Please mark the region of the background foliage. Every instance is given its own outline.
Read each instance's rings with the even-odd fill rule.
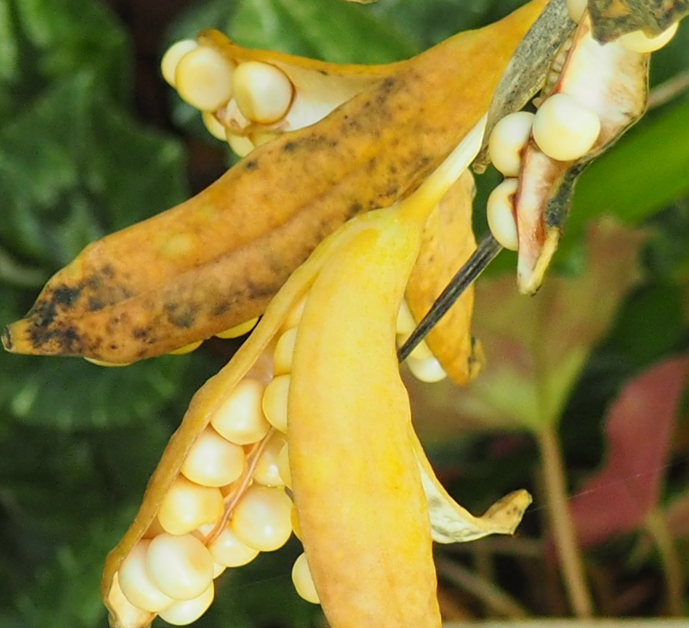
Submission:
[[[24,315],[45,280],[91,240],[170,207],[217,176],[232,161],[228,152],[205,133],[195,113],[165,88],[155,68],[167,44],[213,25],[243,44],[278,49],[333,61],[379,63],[407,57],[462,29],[480,26],[506,14],[521,2],[488,0],[383,0],[366,8],[332,0],[217,0],[171,3],[85,0],[0,0],[0,323],[4,324]],[[3,628],[88,628],[106,625],[97,586],[105,555],[122,534],[135,511],[150,472],[195,389],[227,359],[235,345],[214,340],[190,356],[158,358],[123,369],[101,369],[82,360],[0,356],[0,618]],[[579,277],[588,264],[582,243],[585,225],[607,213],[629,226],[647,226],[650,234],[641,253],[642,279],[624,298],[617,316],[594,347],[568,398],[560,426],[570,484],[573,491],[603,463],[605,449],[603,426],[607,409],[626,382],[655,363],[686,351],[689,302],[689,98],[686,94],[651,112],[633,131],[586,173],[577,191],[571,224],[557,266],[565,277]],[[487,425],[467,427],[429,388],[416,394],[426,411],[422,426],[444,478],[466,506],[479,511],[505,491],[528,486],[538,498],[511,550],[489,542],[442,555],[460,569],[474,564],[481,579],[496,582],[536,616],[563,613],[563,596],[557,584],[540,593],[541,563],[552,573],[536,478],[541,462],[528,437],[485,432]],[[320,614],[294,594],[288,572],[296,550],[289,547],[223,577],[215,604],[198,626],[312,626]],[[599,604],[614,614],[653,614],[665,612],[663,571],[640,531],[612,538],[587,556]],[[689,430],[685,419],[674,425],[674,445],[652,463],[666,470],[661,502],[680,502],[687,489]],[[444,569],[442,599],[448,618],[481,617],[493,611]],[[672,44],[653,57],[653,84],[689,71],[689,29],[685,23]],[[476,231],[483,232],[482,201],[497,179],[490,173],[481,178]],[[504,253],[491,270],[492,276],[514,269],[514,257]],[[681,510],[673,541],[689,535],[689,516]],[[636,593],[620,601],[619,591]]]

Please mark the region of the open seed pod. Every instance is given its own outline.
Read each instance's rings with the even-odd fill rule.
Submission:
[[[507,178],[492,194],[488,202],[488,222],[497,240],[507,248],[518,249],[518,287],[524,293],[536,292],[557,247],[567,215],[574,183],[587,164],[619,138],[644,112],[648,88],[648,54],[635,52],[618,41],[602,45],[593,38],[588,14],[584,13],[576,30],[562,45],[552,62],[535,115],[526,113],[511,114],[500,121],[492,131],[489,143],[491,159]]]
[[[212,575],[253,558],[250,550],[271,551],[284,542],[296,523],[306,554],[294,571],[295,586],[310,601],[320,601],[332,628],[440,626],[431,545],[432,537],[447,542],[475,538],[492,533],[512,533],[530,499],[523,491],[476,519],[451,500],[438,483],[412,430],[408,398],[399,376],[395,347],[397,310],[421,244],[424,223],[454,180],[461,174],[480,147],[483,119],[415,193],[396,206],[355,218],[325,240],[292,276],[269,306],[261,322],[227,366],[195,395],[182,423],[168,445],[146,491],[140,511],[120,544],[108,556],[101,587],[113,628],[138,628],[148,625],[157,613],[172,623],[186,624],[203,613],[212,599]],[[217,468],[225,457],[213,454],[208,432],[214,432],[211,441],[248,448],[246,461],[230,470]],[[296,521],[289,515],[289,499],[280,487],[290,483],[296,506]],[[287,448],[270,446],[281,429],[286,429]]]
[[[283,135],[258,148],[198,196],[166,212],[93,243],[48,282],[27,317],[7,327],[2,340],[8,351],[45,355],[80,355],[107,363],[121,364],[170,352],[239,325],[260,315],[286,279],[324,237],[354,215],[389,205],[413,191],[461,140],[463,130],[474,125],[488,106],[498,78],[519,41],[546,2],[535,0],[499,22],[477,31],[463,33],[398,66],[394,73],[370,85],[316,124]]]

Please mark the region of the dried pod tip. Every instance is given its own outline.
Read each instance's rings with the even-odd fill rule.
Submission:
[[[508,178],[496,187],[489,196],[487,203],[487,220],[491,232],[500,245],[507,249],[516,251],[519,247],[519,242],[514,210],[514,197],[517,192],[519,183],[516,178]]]
[[[491,134],[488,145],[489,155],[494,166],[506,177],[518,177],[521,165],[521,154],[529,139],[535,116],[529,112],[521,111],[507,115],[496,124]]]
[[[599,135],[601,126],[600,120],[596,114],[581,104],[573,97],[564,93],[556,93],[545,100],[536,113],[532,128],[533,137],[540,150],[550,158],[560,161],[571,161],[579,159],[588,153],[595,143]]]

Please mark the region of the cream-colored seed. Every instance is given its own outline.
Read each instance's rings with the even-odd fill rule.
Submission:
[[[123,367],[128,366],[132,363],[113,363],[107,362],[93,358],[85,357],[84,359],[89,362],[97,366],[104,367]]]
[[[255,147],[251,140],[247,137],[230,134],[228,132],[227,140],[231,149],[240,157],[244,157],[253,151]],[[226,336],[220,336],[223,337],[228,337]],[[236,336],[228,336],[232,337]]]
[[[621,36],[617,41],[629,50],[640,53],[648,53],[656,51],[666,45],[674,36],[677,31],[678,26],[678,22],[676,22],[659,35],[655,37],[649,37],[642,31],[635,31]]]
[[[212,557],[215,562],[226,567],[238,567],[247,564],[256,558],[259,553],[259,551],[244,544],[229,527],[226,527],[213,541],[208,547]]]
[[[280,476],[284,485],[291,489],[292,487],[291,471],[289,465],[289,456],[288,445],[285,443],[278,456],[277,464]]]
[[[197,484],[180,475],[175,479],[161,503],[158,514],[159,521],[165,531],[174,535],[181,535],[192,531],[201,525],[215,521],[222,514],[224,507],[222,495],[220,489]]]
[[[423,382],[430,383],[438,382],[446,378],[447,374],[442,367],[437,359],[433,358],[422,360],[416,360],[412,358],[408,358],[407,363],[412,374],[418,379]]]
[[[573,97],[564,93],[556,93],[545,100],[536,114],[532,131],[534,139],[541,151],[553,159],[561,161],[577,160],[587,154],[593,147],[600,132],[600,120],[596,114],[581,104]]]
[[[172,45],[165,53],[161,62],[161,71],[166,82],[175,88],[175,76],[179,62],[185,55],[198,47],[198,43],[194,40],[189,39],[179,41]]]
[[[398,314],[396,324],[396,334],[408,337],[413,332],[417,325],[417,324],[405,299],[403,300],[398,311]]]
[[[177,602],[158,615],[165,621],[170,624],[179,626],[191,624],[202,616],[209,607],[214,598],[214,584],[211,582],[210,586],[198,596],[193,599],[184,601]]]
[[[491,133],[488,145],[489,154],[493,164],[503,175],[512,177],[518,175],[521,167],[521,153],[528,141],[535,117],[533,113],[522,111],[507,115],[498,122]]]
[[[197,341],[181,347],[170,352],[170,354],[175,355],[183,355],[194,351],[201,345],[203,341]]]
[[[282,488],[270,488],[255,484],[248,489],[235,508],[231,522],[231,528],[240,540],[248,546],[261,551],[272,551],[282,547],[292,533],[291,516],[292,502]]]
[[[212,582],[213,574],[213,560],[209,552],[200,540],[190,534],[179,536],[164,533],[151,540],[147,552],[147,567],[153,581],[168,596],[176,600],[190,600],[202,594]]]
[[[213,567],[213,579],[215,579],[221,575],[226,569],[226,566],[220,564],[216,562],[214,562]]]
[[[567,7],[570,18],[575,22],[579,22],[583,14],[587,7],[587,0],[567,0]]]
[[[275,376],[290,373],[298,329],[295,327],[284,332],[278,340],[274,352],[274,372]]]
[[[227,131],[225,127],[216,117],[213,113],[205,111],[202,114],[202,120],[206,128],[213,137],[222,141],[227,141]]]
[[[518,180],[514,178],[509,178],[500,183],[491,193],[487,201],[487,221],[491,232],[500,245],[509,250],[518,250],[519,245],[517,228],[514,210],[514,197],[518,188]]]
[[[278,121],[287,113],[293,97],[293,87],[288,77],[280,70],[274,66],[256,61],[249,61],[238,66],[232,76],[232,86],[235,99],[240,110],[247,119],[257,123],[270,124]]]
[[[230,339],[239,337],[244,335],[251,331],[256,325],[258,321],[258,317],[256,317],[227,330],[223,332],[216,334],[217,337],[225,339]],[[243,140],[247,138],[239,138]]]
[[[179,61],[175,75],[176,88],[180,96],[192,106],[203,111],[214,111],[228,102],[232,95],[232,81],[233,67],[232,63],[215,50],[204,46],[199,46],[182,57]]]
[[[282,329],[285,330],[297,327],[300,321],[303,314],[304,309],[306,302],[306,295],[290,310],[283,324]]]
[[[243,447],[228,441],[215,431],[212,427],[208,427],[199,435],[190,449],[181,468],[181,473],[191,481],[205,486],[218,487],[227,485],[239,478],[243,470],[245,461],[245,455]]]
[[[298,594],[305,600],[314,604],[319,604],[320,602],[306,558],[303,552],[296,560],[292,569],[292,577],[293,583]]]
[[[289,375],[280,375],[271,380],[265,390],[262,402],[263,411],[269,423],[274,427],[281,432],[286,433],[288,417],[287,408],[289,389],[291,379]]]
[[[246,378],[237,384],[228,397],[211,419],[211,423],[218,433],[231,442],[241,445],[251,444],[260,440],[269,432],[270,425],[263,414],[262,405],[264,386],[257,380]]]
[[[133,548],[122,563],[119,570],[119,581],[122,592],[129,602],[139,608],[151,612],[158,612],[171,605],[175,601],[163,593],[150,576],[147,566],[147,552],[150,540],[141,540]]]
[[[279,457],[282,450],[286,445],[286,440],[277,432],[272,436],[258,459],[253,476],[254,481],[265,486],[284,486],[279,467]]]

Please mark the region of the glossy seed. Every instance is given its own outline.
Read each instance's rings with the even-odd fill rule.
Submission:
[[[518,188],[518,180],[514,178],[509,178],[500,183],[492,192],[487,201],[487,221],[491,232],[500,245],[509,250],[518,250],[519,245],[517,228],[514,211],[514,196]]]
[[[227,330],[223,332],[216,334],[217,337],[225,339],[230,339],[239,337],[244,335],[251,331],[256,325],[258,321],[258,317],[256,317]],[[242,140],[247,138],[238,138]]]
[[[403,300],[398,311],[396,323],[396,333],[405,337],[408,337],[413,332],[417,325],[417,324],[410,310],[406,300]]]
[[[177,66],[175,77],[177,91],[184,100],[194,107],[203,111],[214,111],[228,102],[232,95],[232,78],[233,68],[232,64],[214,49],[203,46],[199,46],[182,57]]]
[[[272,551],[282,547],[292,533],[291,516],[292,502],[282,488],[270,488],[254,484],[247,491],[238,503],[234,511],[231,522],[231,529],[243,543],[260,551]]]
[[[190,600],[177,602],[158,615],[165,621],[170,624],[179,626],[191,624],[201,617],[209,607],[214,598],[214,584],[211,582],[210,586],[198,596]]]
[[[567,9],[570,17],[573,21],[578,23],[587,7],[587,0],[567,0]]]
[[[275,487],[284,486],[284,482],[280,473],[279,464],[279,456],[282,450],[286,445],[286,441],[280,434],[276,432],[271,437],[260,456],[258,460],[252,477],[254,481],[262,485]]]
[[[147,552],[150,540],[141,540],[134,547],[122,563],[119,570],[119,582],[122,592],[129,602],[140,609],[156,613],[171,605],[175,600],[163,593],[150,576],[147,566]]]
[[[213,574],[213,561],[209,552],[200,540],[189,534],[178,536],[164,533],[151,540],[147,552],[147,567],[153,581],[168,596],[176,600],[190,600],[202,594],[212,582]]]
[[[243,470],[245,461],[245,454],[242,446],[232,443],[225,439],[212,428],[208,426],[197,438],[187,454],[180,472],[191,481],[204,486],[218,487],[227,485],[239,478]]]
[[[528,141],[535,117],[533,113],[522,111],[507,115],[498,122],[491,133],[488,145],[489,155],[494,166],[505,176],[513,177],[519,174],[521,163],[521,153]]]
[[[263,395],[262,406],[265,417],[271,425],[281,432],[287,433],[287,408],[289,389],[291,379],[289,375],[279,375],[272,380],[267,386]]]
[[[198,47],[198,43],[194,40],[188,39],[179,41],[172,45],[165,53],[161,62],[161,69],[163,77],[167,83],[174,87],[176,86],[175,77],[179,62],[185,55]]]
[[[278,470],[281,478],[284,485],[291,489],[292,485],[291,473],[289,465],[289,452],[287,443],[285,443],[278,456],[277,465],[278,463]]]
[[[244,157],[253,151],[255,147],[251,140],[247,137],[230,134],[228,132],[227,140],[231,149],[240,157]],[[226,336],[219,336],[222,337],[228,337]],[[236,336],[228,336],[232,337]]]
[[[97,366],[106,367],[121,367],[128,366],[132,363],[111,363],[103,361],[93,358],[85,357],[84,359],[89,362]]]
[[[254,560],[259,553],[259,551],[244,544],[229,527],[225,527],[222,531],[213,541],[208,547],[212,557],[215,562],[226,567],[237,567],[245,565]]]
[[[306,556],[303,552],[296,560],[292,569],[292,577],[293,583],[298,594],[305,600],[314,604],[319,604],[320,602],[306,558]]]
[[[592,149],[598,137],[600,130],[600,120],[596,114],[582,105],[573,97],[564,93],[556,93],[546,99],[537,112],[534,120],[532,132],[535,141],[542,152],[553,159],[561,161],[568,161],[580,159]]]
[[[183,355],[194,351],[201,345],[203,341],[197,341],[184,346],[174,350],[169,353],[175,355]]]
[[[232,77],[232,86],[236,102],[241,112],[247,119],[257,123],[270,124],[278,121],[287,113],[293,97],[293,87],[288,77],[279,69],[271,65],[254,61],[240,64],[235,70]]]
[[[286,374],[290,372],[292,363],[297,334],[297,328],[295,327],[284,332],[277,341],[274,352],[274,373],[276,376]]]
[[[225,127],[216,117],[213,113],[205,111],[202,114],[202,120],[206,128],[213,137],[222,141],[227,141],[227,131]]]
[[[284,321],[282,328],[284,330],[290,329],[298,326],[302,316],[306,302],[306,296],[304,296],[290,311]]]
[[[422,360],[416,360],[410,357],[406,359],[410,370],[414,376],[422,382],[431,383],[439,382],[447,377],[447,374],[442,367],[437,359],[433,358]]]
[[[656,51],[666,45],[674,36],[677,31],[678,26],[678,22],[676,22],[659,35],[655,37],[649,37],[640,30],[623,35],[617,41],[627,49],[639,53],[648,53]]]
[[[251,444],[260,440],[269,432],[270,425],[263,414],[262,405],[264,386],[255,379],[245,378],[237,384],[223,404],[211,419],[211,423],[218,433],[231,442],[241,445]]]
[[[214,521],[222,514],[224,507],[222,495],[220,489],[197,484],[180,475],[175,479],[161,503],[158,514],[159,521],[164,530],[170,534],[179,535],[185,534],[194,530],[201,525]]]
[[[220,564],[216,562],[214,562],[213,567],[213,579],[215,579],[221,575],[226,570],[226,566]]]

